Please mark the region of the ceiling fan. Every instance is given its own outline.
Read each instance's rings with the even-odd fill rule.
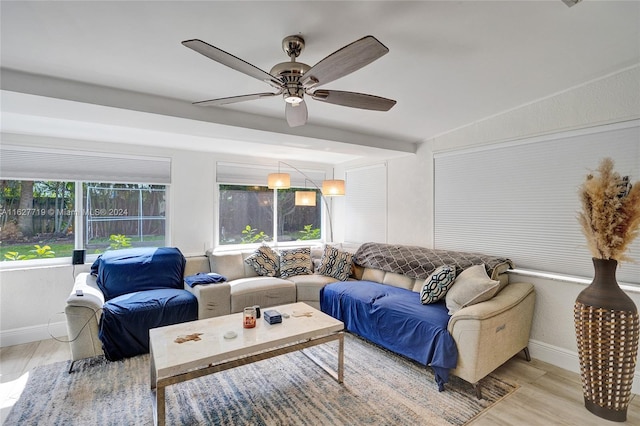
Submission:
[[[290,61],[276,64],[268,73],[245,61],[199,39],[182,41],[183,45],[213,60],[245,74],[265,82],[277,90],[275,93],[271,92],[259,93],[194,102],[194,105],[209,106],[216,106],[282,95],[285,101],[285,116],[290,127],[302,126],[307,122],[308,112],[304,98],[305,94],[316,100],[333,104],[356,108],[381,111],[387,111],[396,104],[395,100],[367,94],[345,91],[317,89],[318,87],[345,76],[367,65],[389,52],[389,49],[372,36],[366,36],[340,49],[326,57],[312,67],[296,60],[304,48],[305,42],[301,36],[292,35],[284,38],[282,42],[283,51],[289,56]]]

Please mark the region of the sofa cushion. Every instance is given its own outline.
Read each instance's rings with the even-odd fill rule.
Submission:
[[[233,313],[242,311],[244,307],[257,305],[263,308],[296,302],[296,285],[291,281],[276,277],[269,277],[259,276],[234,280],[229,282],[231,297],[231,312]]]
[[[491,299],[499,291],[500,282],[489,278],[484,265],[476,265],[466,269],[460,273],[447,293],[445,297],[447,307],[450,315],[465,307]]]
[[[320,266],[318,269],[319,274],[333,277],[341,281],[344,281],[348,279],[351,272],[353,254],[345,251],[342,251],[330,245],[326,245],[322,256]]]
[[[253,267],[257,274],[261,276],[275,277],[279,276],[279,254],[270,247],[266,245],[263,245],[255,250],[253,254],[245,259],[245,262]]]
[[[302,301],[306,302],[311,301],[319,301],[319,297],[320,289],[329,283],[336,282],[336,278],[331,277],[318,274],[313,274],[309,275],[299,275],[286,278],[295,283],[297,291],[297,301]]]
[[[439,267],[425,280],[420,293],[421,295],[420,300],[422,304],[428,304],[436,302],[444,298],[450,287],[454,284],[456,272],[455,266],[444,265]]]
[[[385,272],[382,282],[384,284],[390,285],[395,287],[402,288],[410,290],[413,290],[416,280],[408,276],[391,272]]]
[[[102,316],[99,327],[99,337],[102,343],[105,356],[108,360],[113,361],[149,352],[149,329],[198,319],[198,302],[195,296],[188,291],[180,289],[164,289],[158,289],[125,294],[112,299],[104,304]]]
[[[364,270],[361,277],[361,280],[366,281],[370,281],[380,283],[382,283],[384,279],[385,273],[386,272],[379,269],[369,268],[364,268]]]
[[[304,248],[285,249],[280,251],[280,262],[279,266],[280,270],[280,276],[284,278],[299,275],[312,274],[312,268],[313,266],[311,256],[311,251],[310,247],[302,247]]]
[[[92,272],[96,270],[97,284],[107,300],[129,293],[140,291],[168,288],[183,289],[183,280],[186,260],[178,248],[172,247],[141,247],[127,249],[108,251],[100,255],[92,266]]]

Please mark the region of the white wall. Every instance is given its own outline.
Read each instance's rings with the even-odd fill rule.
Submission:
[[[397,243],[426,246],[430,247],[432,243],[433,229],[433,213],[432,209],[433,191],[433,166],[431,142],[420,144],[415,155],[388,161],[388,219],[388,243]]]
[[[172,184],[170,190],[170,223],[172,244],[180,248],[185,255],[196,254],[203,254],[206,249],[213,247],[214,223],[215,165],[216,158],[213,154],[199,153],[188,151],[175,151],[172,156]]]
[[[433,236],[433,153],[517,139],[640,118],[640,65],[521,107],[466,126],[423,143],[415,156],[389,160],[389,196],[390,202],[388,214],[390,242],[432,246]],[[579,371],[573,319],[573,305],[578,294],[586,285],[572,280],[555,280],[525,276],[512,276],[510,280],[527,281],[535,285],[537,296],[530,348],[532,356],[572,371]],[[640,374],[637,369],[634,385],[634,393],[640,393]],[[640,292],[628,292],[629,296],[640,306]]]

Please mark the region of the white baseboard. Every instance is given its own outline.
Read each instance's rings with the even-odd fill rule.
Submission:
[[[53,323],[15,329],[0,331],[0,347],[10,346],[37,341],[49,339],[53,336],[57,338],[67,336],[66,321],[61,322]]]
[[[558,347],[542,342],[534,340],[529,340],[529,349],[531,357],[575,373],[580,373],[580,369],[579,358],[577,352],[570,351],[566,349]],[[632,390],[632,393],[640,395],[640,370],[636,365],[636,371],[634,375]]]

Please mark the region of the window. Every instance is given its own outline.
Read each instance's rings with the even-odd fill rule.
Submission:
[[[0,259],[4,261],[26,260],[42,258],[65,257],[70,257],[75,247],[74,238],[75,183],[60,181],[34,181],[2,180],[0,184]]]
[[[85,183],[83,187],[84,201],[84,212],[85,247],[89,253],[98,253],[110,248],[121,248],[131,246],[154,246],[159,247],[165,245],[165,187],[160,185]]]
[[[169,158],[54,149],[28,145],[43,142],[30,136],[4,134],[0,149],[0,261],[71,257],[73,249],[86,249],[88,255],[100,253],[106,250],[140,245],[162,246],[167,244],[166,217],[168,185],[171,181],[171,162]]]
[[[434,156],[435,172],[435,248],[479,252],[510,257],[518,268],[586,277],[593,277],[593,267],[585,238],[576,217],[580,208],[578,189],[590,171],[596,169],[603,157],[611,157],[615,163],[615,169],[622,175],[628,175],[635,181],[640,179],[640,120],[617,124],[470,149],[440,153]],[[640,263],[625,262],[616,270],[619,282],[640,284]],[[640,239],[630,246],[629,258],[640,259]]]
[[[321,213],[322,201],[318,190],[307,189],[303,188],[282,190],[272,190],[264,186],[229,185],[221,184],[219,188],[219,245],[248,244],[264,242],[281,242],[305,240],[319,240],[321,236]],[[296,190],[316,191],[316,206],[295,206],[295,194]]]
[[[108,249],[115,249],[138,245],[165,246],[165,186],[159,185],[66,182],[62,181],[2,180],[0,184],[0,256],[3,261],[7,261],[70,257],[74,249],[86,249],[89,254],[101,253]],[[76,202],[76,188],[81,190],[81,203]],[[85,230],[77,235],[78,228]]]
[[[219,186],[218,225],[218,245],[255,244],[263,242],[282,243],[304,240],[321,240],[323,230],[322,197],[316,183],[324,180],[326,172],[312,169],[296,169],[285,166],[279,168],[253,164],[218,162],[216,166],[216,180]],[[290,174],[292,188],[285,190],[272,190],[265,186],[268,174],[277,170]],[[316,206],[295,206],[295,194],[298,190],[316,192]]]
[[[277,238],[279,242],[305,240],[319,240],[321,237],[321,216],[322,200],[320,196],[320,191],[306,188],[292,188],[285,190],[277,190]],[[295,192],[300,190],[316,192],[316,201],[315,206],[295,206]]]
[[[273,232],[273,192],[265,187],[252,186],[220,185],[219,190],[219,241],[220,245],[237,244],[244,244],[272,240]]]

